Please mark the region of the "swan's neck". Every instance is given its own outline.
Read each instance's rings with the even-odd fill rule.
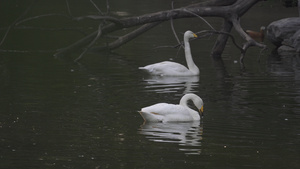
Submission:
[[[188,106],[188,104],[187,106],[188,100],[193,100],[191,96],[188,94],[186,95],[184,95],[181,99],[179,105],[180,105],[188,109],[190,113],[190,114],[193,118],[195,120],[199,120],[199,114]]]
[[[194,73],[195,75],[198,74],[199,74],[199,70],[197,66],[196,66],[194,62],[191,54],[191,50],[189,42],[189,40],[190,39],[186,38],[184,39],[185,53],[185,54],[187,65],[190,71]]]
[[[180,101],[179,105],[186,107],[188,107],[189,108],[187,104],[187,103],[189,99],[190,98],[188,98],[184,96],[183,96]]]

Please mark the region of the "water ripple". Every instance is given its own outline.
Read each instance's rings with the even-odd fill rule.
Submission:
[[[146,90],[150,92],[163,93],[171,93],[181,91],[183,91],[183,94],[190,93],[194,92],[197,87],[198,87],[199,83],[199,76],[185,77],[177,77],[157,76],[151,76],[145,79],[144,78],[145,86]]]
[[[185,152],[185,154],[194,154],[199,155],[201,152],[201,143],[203,131],[203,126],[200,125],[200,121],[195,121],[197,122],[181,123],[146,123],[142,125],[139,131],[139,134],[145,135],[147,139],[154,142],[167,143],[174,143],[179,145],[180,146],[179,150]]]

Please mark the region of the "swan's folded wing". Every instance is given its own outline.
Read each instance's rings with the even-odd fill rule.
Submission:
[[[160,121],[164,122],[173,121],[191,121],[192,119],[188,111],[185,107],[178,105],[163,103],[159,103],[148,107],[142,108],[141,112],[140,113],[143,117],[145,121]]]
[[[163,120],[163,116],[162,116],[155,114],[152,112],[148,113],[150,112],[139,111],[140,115],[143,117],[144,121],[157,122],[162,122]]]
[[[180,75],[184,73],[189,72],[189,70],[184,66],[180,64],[175,62],[165,61],[163,62],[157,63],[145,66],[146,67],[141,67],[138,69],[143,69],[148,71],[149,73],[157,75]]]

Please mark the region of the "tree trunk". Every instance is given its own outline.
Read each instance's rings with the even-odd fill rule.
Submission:
[[[228,39],[228,36],[224,34],[220,34],[217,39],[212,50],[211,55],[214,59],[220,59],[226,44]],[[224,19],[221,31],[224,32],[231,32],[232,27],[232,23],[225,19]]]

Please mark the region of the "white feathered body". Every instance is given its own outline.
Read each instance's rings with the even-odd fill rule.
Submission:
[[[145,70],[147,70],[150,74],[154,75],[165,76],[191,76],[196,75],[184,66],[178,63],[169,61],[164,61],[162,62],[153,64],[145,66],[146,67],[140,67],[140,69]]]
[[[200,120],[200,116],[199,116],[198,112],[188,108],[181,105],[177,105],[165,103],[159,103],[154,105],[143,108],[142,108],[140,112],[139,112],[144,119],[145,121],[158,122],[178,122],[193,121]]]

